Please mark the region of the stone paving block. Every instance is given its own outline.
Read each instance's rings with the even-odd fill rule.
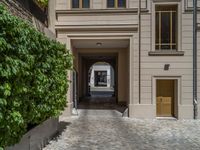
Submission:
[[[125,117],[121,117],[121,113],[120,113],[115,110],[79,110],[79,116],[67,117],[61,116],[61,120],[65,122],[71,122],[57,139],[51,141],[43,150],[200,150],[200,120],[167,120],[145,119],[142,120],[138,119],[133,119]]]

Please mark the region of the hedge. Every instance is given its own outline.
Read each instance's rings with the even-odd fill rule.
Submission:
[[[59,115],[66,105],[66,95],[69,84],[67,77],[68,70],[72,68],[72,56],[68,50],[66,50],[65,46],[53,40],[48,39],[45,35],[39,32],[28,23],[17,17],[12,15],[0,4],[0,147],[6,147],[14,144],[19,141],[22,136],[27,132],[27,128],[34,125],[39,124],[48,118]]]

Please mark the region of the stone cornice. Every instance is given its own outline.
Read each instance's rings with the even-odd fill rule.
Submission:
[[[128,25],[124,24],[118,25],[57,25],[59,24],[55,25],[55,29],[58,31],[59,30],[68,30],[72,31],[70,30],[83,31],[137,31],[138,29],[138,25],[136,24],[132,24]]]
[[[110,13],[133,13],[137,14],[138,10],[137,8],[132,8],[134,9],[80,9],[64,10],[56,10],[56,14],[95,14]]]

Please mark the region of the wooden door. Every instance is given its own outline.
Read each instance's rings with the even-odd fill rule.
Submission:
[[[156,87],[157,91],[156,89],[156,98],[157,96],[156,103],[156,112],[158,117],[169,117],[174,116],[174,85],[175,87],[174,83],[174,80],[157,80]]]

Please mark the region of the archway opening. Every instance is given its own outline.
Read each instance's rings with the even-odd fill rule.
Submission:
[[[95,62],[90,68],[88,72],[88,90],[89,96],[96,98],[99,97],[104,97],[102,98],[111,97],[115,97],[115,72],[113,66],[106,62]]]
[[[81,62],[80,72],[79,77],[79,95],[81,95],[78,102],[78,108],[81,109],[116,109],[116,108],[118,104],[118,72],[118,55],[115,53],[107,54],[82,54],[80,58]]]
[[[76,59],[74,59],[74,66],[77,71],[77,76],[75,77],[77,80],[76,92],[77,108],[80,109],[95,109],[93,110],[99,109],[108,110],[112,109],[121,111],[122,113],[127,106],[128,106],[130,99],[129,100],[130,95],[129,90],[130,92],[130,84],[129,80],[130,76],[129,53],[130,46],[129,45],[129,39],[112,39],[103,37],[103,39],[96,38],[94,39],[87,38],[85,39],[71,39],[73,50],[73,54]],[[103,65],[111,66],[111,69],[114,70],[113,77],[109,78],[108,75],[108,71],[104,70],[100,70],[92,71],[93,67],[97,65]],[[109,80],[112,82],[109,87]],[[102,43],[99,45],[97,44]]]

